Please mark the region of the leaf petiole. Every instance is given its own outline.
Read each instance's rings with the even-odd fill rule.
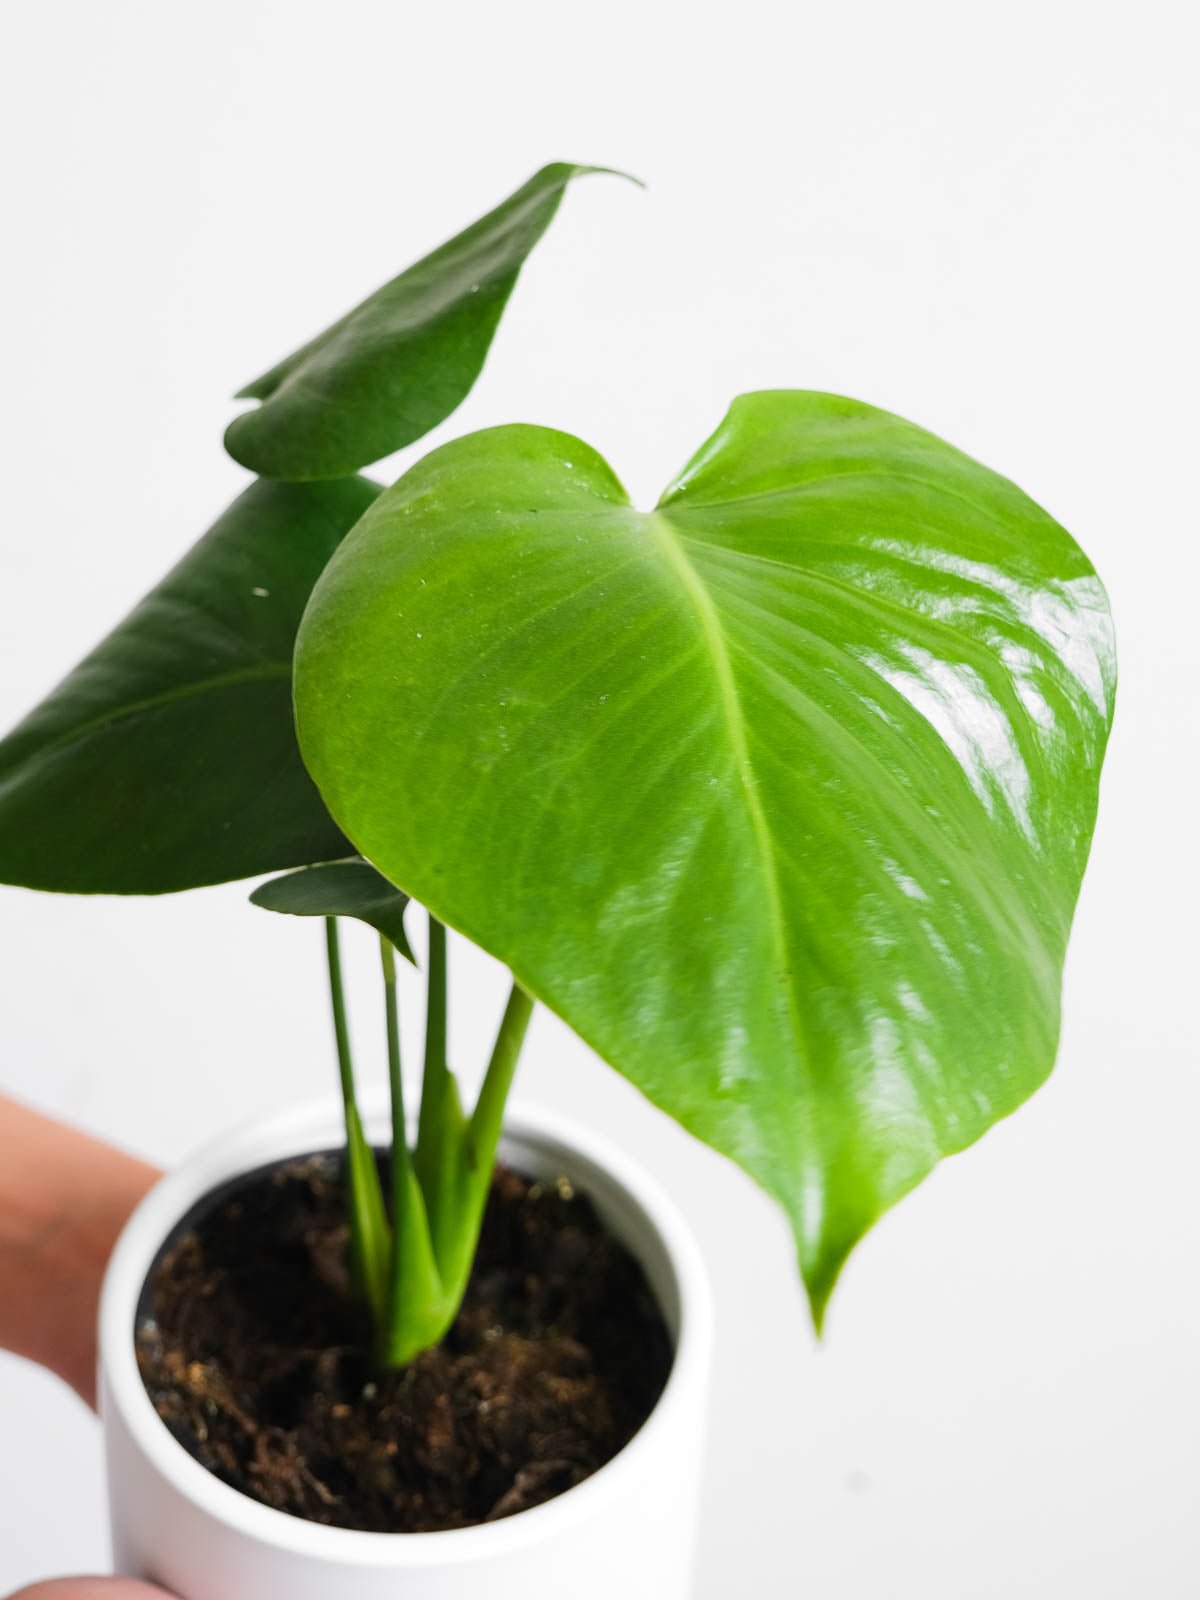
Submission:
[[[377,1322],[386,1307],[390,1249],[389,1226],[374,1152],[366,1139],[357,1102],[341,972],[340,950],[336,917],[325,918],[327,957],[331,1004],[344,1110],[347,1141],[347,1190],[350,1233],[350,1267],[355,1288]]]

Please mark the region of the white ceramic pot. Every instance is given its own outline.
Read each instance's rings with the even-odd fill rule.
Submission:
[[[180,1218],[216,1186],[266,1163],[336,1146],[342,1136],[339,1104],[334,1102],[301,1108],[239,1131],[210,1146],[155,1186],[128,1222],[109,1265],[100,1313],[100,1375],[115,1567],[119,1574],[155,1581],[185,1600],[528,1600],[562,1595],[573,1600],[684,1600],[689,1593],[710,1365],[711,1308],[706,1276],[694,1237],[674,1203],[639,1165],[590,1131],[529,1107],[511,1109],[501,1157],[533,1177],[565,1173],[592,1199],[606,1224],[640,1260],[675,1340],[675,1360],[666,1388],[643,1428],[618,1456],[588,1479],[548,1503],[494,1523],[448,1532],[391,1535],[326,1528],[264,1506],[215,1478],[176,1441],[154,1411],[140,1379],[134,1348],[135,1314],[143,1284],[160,1246]],[[366,1118],[370,1135],[383,1143],[388,1125],[382,1113]]]

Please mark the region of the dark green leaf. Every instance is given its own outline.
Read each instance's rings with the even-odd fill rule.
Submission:
[[[379,491],[364,478],[311,486],[256,483],[241,495],[156,589],[0,745],[0,881],[69,892],[159,893],[233,879],[351,853],[303,768],[296,748],[291,700],[291,656],[296,627],[315,580],[344,535]]]
[[[487,949],[661,1107],[750,1172],[788,1211],[817,1320],[853,1243],[945,1154],[962,1149],[1029,1095],[1053,1065],[1065,944],[1092,831],[1116,676],[1108,604],[1094,571],[1071,537],[1011,484],[913,425],[850,400],[786,391],[743,397],[651,514],[635,512],[608,466],[581,441],[538,428],[495,429],[448,446],[423,461],[372,508],[318,585],[297,643],[297,705],[302,750],[335,818],[385,874]]]
[[[310,866],[260,885],[249,895],[252,903],[266,910],[298,916],[349,916],[368,924],[390,941],[408,960],[415,961],[404,929],[404,914],[410,897],[394,887],[368,863],[358,858]]]
[[[456,409],[474,384],[521,266],[551,221],[571,178],[605,170],[559,163],[544,168],[492,212],[384,286],[339,321],[238,394],[263,403],[233,420],[224,439],[231,455],[253,471],[276,479],[309,480],[347,475],[423,436]]]

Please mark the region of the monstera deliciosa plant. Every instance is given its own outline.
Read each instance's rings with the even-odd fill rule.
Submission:
[[[259,477],[183,561],[0,748],[0,875],[12,883],[77,892],[157,893],[295,867],[252,894],[265,909],[324,918],[347,1131],[352,1264],[384,1364],[401,1364],[445,1335],[465,1290],[512,1075],[535,998],[547,1004],[659,1107],[755,1178],[787,1211],[817,1324],[848,1252],[887,1207],[1026,1098],[1052,1068],[1065,946],[1090,842],[1116,683],[1111,625],[1101,582],[1072,538],[1012,484],[916,426],[861,403],[825,394],[782,390],[743,396],[650,512],[634,509],[609,465],[581,440],[538,426],[493,428],[439,448],[384,491],[355,473],[448,416],[473,383],[518,270],[580,167],[546,167],[497,210],[402,275],[242,393],[260,403],[230,425],[228,450]],[[394,1130],[388,1197],[358,1113],[336,937],[339,916],[368,922],[380,935]],[[446,1058],[447,925],[505,962],[514,982],[477,1103],[467,1112]],[[425,1063],[415,1145],[407,1143],[393,953],[411,957],[403,920],[410,896],[429,913]]]

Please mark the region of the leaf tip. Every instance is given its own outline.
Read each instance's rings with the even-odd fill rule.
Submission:
[[[645,180],[634,174],[624,170],[610,167],[590,167],[580,169],[582,173],[613,176],[629,182],[643,191],[647,191],[649,186]]]
[[[827,1313],[842,1263],[838,1261],[831,1271],[814,1273],[802,1269],[813,1331],[818,1343],[824,1343]]]
[[[805,1288],[813,1330],[818,1342],[823,1342],[829,1306],[843,1269],[852,1251],[870,1225],[870,1219],[862,1219],[846,1228],[831,1230],[818,1226],[814,1229],[805,1217],[792,1216],[795,1233],[798,1269]]]
[[[561,176],[564,189],[573,178],[592,176],[613,176],[628,182],[645,191],[648,187],[646,182],[635,174],[614,167],[584,163],[559,162],[547,164],[534,178],[552,175]]]

